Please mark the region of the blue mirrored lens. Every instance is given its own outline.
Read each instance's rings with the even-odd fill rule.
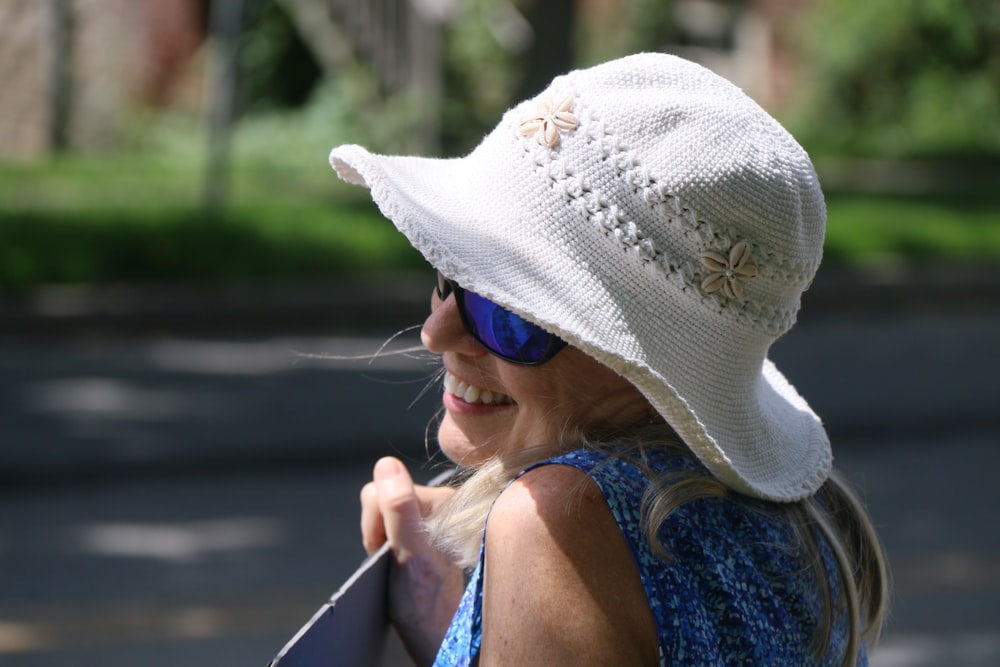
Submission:
[[[562,343],[543,329],[493,302],[475,293],[462,290],[458,294],[461,307],[465,314],[473,336],[488,349],[503,358],[523,363],[536,363],[544,359],[553,352],[554,342]]]

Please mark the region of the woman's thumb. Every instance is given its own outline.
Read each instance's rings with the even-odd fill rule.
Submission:
[[[373,476],[377,491],[378,502],[385,527],[386,537],[399,563],[404,564],[409,558],[415,549],[419,549],[423,537],[421,525],[420,507],[415,491],[413,480],[403,464],[397,458],[387,457],[378,461],[374,467]]]

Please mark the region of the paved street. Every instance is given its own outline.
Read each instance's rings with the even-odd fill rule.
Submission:
[[[373,360],[314,358],[318,354],[351,357],[373,353],[381,339],[270,336],[252,338],[0,339],[0,665],[13,667],[171,665],[264,665],[362,559],[357,533],[357,492],[375,458],[392,451],[412,460],[425,480],[434,470],[422,465],[424,429],[435,409],[437,386],[418,399],[436,367],[422,355],[391,355]],[[834,439],[837,462],[862,489],[888,548],[895,579],[895,606],[883,646],[872,656],[875,667],[981,667],[1000,664],[1000,532],[995,529],[1000,422],[1000,312],[969,309],[942,317],[921,312],[805,318],[771,355],[826,419]]]

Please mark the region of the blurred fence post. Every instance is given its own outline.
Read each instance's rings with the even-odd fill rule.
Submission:
[[[230,142],[236,95],[239,37],[241,28],[243,0],[216,0],[211,5],[209,21],[209,32],[212,43],[209,66],[206,79],[207,84],[206,97],[208,108],[208,151],[203,204],[207,209],[215,211],[223,208],[228,197],[229,175]]]
[[[68,0],[49,0],[49,41],[51,49],[50,74],[51,87],[49,115],[49,145],[54,152],[64,152],[69,146],[69,124],[72,100],[72,68],[71,64],[72,50],[72,14]]]

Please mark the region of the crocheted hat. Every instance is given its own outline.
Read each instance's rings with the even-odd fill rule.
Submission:
[[[832,461],[828,438],[817,416],[766,356],[771,343],[793,325],[801,298],[820,262],[825,223],[825,204],[812,164],[803,149],[779,124],[735,86],[699,65],[665,54],[638,54],[557,77],[538,97],[513,107],[474,151],[461,159],[438,159],[376,155],[355,144],[334,148],[329,161],[343,180],[368,187],[381,210],[434,267],[457,282],[549,330],[629,379],[716,477],[735,490],[765,499],[792,501],[812,494],[828,476]]]

